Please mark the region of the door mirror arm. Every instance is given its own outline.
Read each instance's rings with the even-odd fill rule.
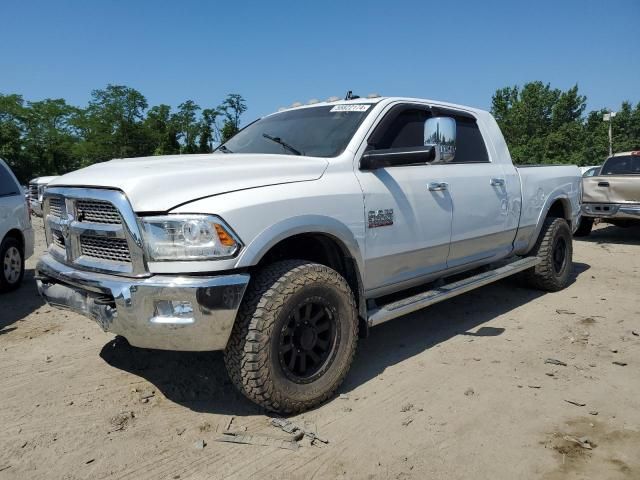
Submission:
[[[360,160],[359,169],[365,171],[371,171],[381,168],[428,164],[432,162],[436,159],[436,151],[435,146],[423,146],[417,147],[371,150],[364,153]]]

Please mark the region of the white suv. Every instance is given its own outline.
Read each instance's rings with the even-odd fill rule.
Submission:
[[[21,187],[16,178],[5,162],[0,158],[0,263],[2,270],[0,274],[0,292],[16,289],[21,283],[24,273],[25,260],[33,254],[34,244],[34,235],[30,219],[29,208]]]

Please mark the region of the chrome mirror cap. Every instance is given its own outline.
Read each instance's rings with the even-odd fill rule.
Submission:
[[[433,117],[426,120],[424,127],[424,146],[434,146],[436,154],[435,162],[449,162],[454,161],[456,149],[456,122],[454,118],[448,117]]]

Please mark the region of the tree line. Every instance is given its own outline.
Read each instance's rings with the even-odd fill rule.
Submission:
[[[120,85],[109,85],[105,88],[92,91],[90,100],[85,108],[70,105],[63,99],[47,99],[40,101],[25,101],[20,94],[0,94],[0,157],[6,160],[22,183],[36,176],[63,174],[94,163],[117,158],[158,155],[197,153],[210,153],[217,144],[233,136],[239,129],[242,115],[246,110],[246,100],[239,94],[230,94],[216,107],[202,108],[191,100],[186,100],[175,109],[165,103],[150,107],[143,94],[132,88]]]
[[[165,103],[150,107],[143,94],[132,88],[120,85],[109,85],[103,89],[93,90],[86,108],[69,105],[64,99],[47,99],[40,101],[25,101],[20,94],[0,94],[0,157],[5,159],[23,183],[36,176],[62,174],[94,163],[116,158],[157,155],[211,152],[216,145],[227,140],[239,130],[242,116],[247,109],[245,99],[239,94],[228,94],[218,106],[203,108],[188,99],[175,109]],[[594,110],[586,113],[586,97],[580,94],[577,85],[564,91],[536,80],[525,85],[499,88],[492,97],[491,111],[502,129],[514,161],[519,164],[558,163],[585,165],[599,165],[608,155],[608,124],[602,118],[606,110]],[[640,105],[623,102],[612,122],[614,151],[640,150]]]
[[[609,112],[604,109],[591,111],[585,114],[587,97],[580,94],[577,85],[565,91],[553,88],[548,84],[537,81],[528,83],[521,87],[515,86],[498,89],[493,96],[491,110],[503,132],[513,159],[516,164],[555,164],[600,165],[609,154],[608,122],[603,121],[603,115]],[[612,122],[613,152],[640,150],[640,102],[634,106],[629,102],[622,102]]]

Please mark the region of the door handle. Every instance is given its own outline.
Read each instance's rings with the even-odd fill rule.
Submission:
[[[505,184],[505,180],[501,178],[491,178],[490,182],[491,186],[504,186]]]
[[[429,191],[443,191],[448,189],[448,183],[444,182],[432,182],[428,184],[428,187]]]
[[[609,182],[605,181],[602,181],[598,183],[598,186],[601,187],[608,187],[610,186]]]

